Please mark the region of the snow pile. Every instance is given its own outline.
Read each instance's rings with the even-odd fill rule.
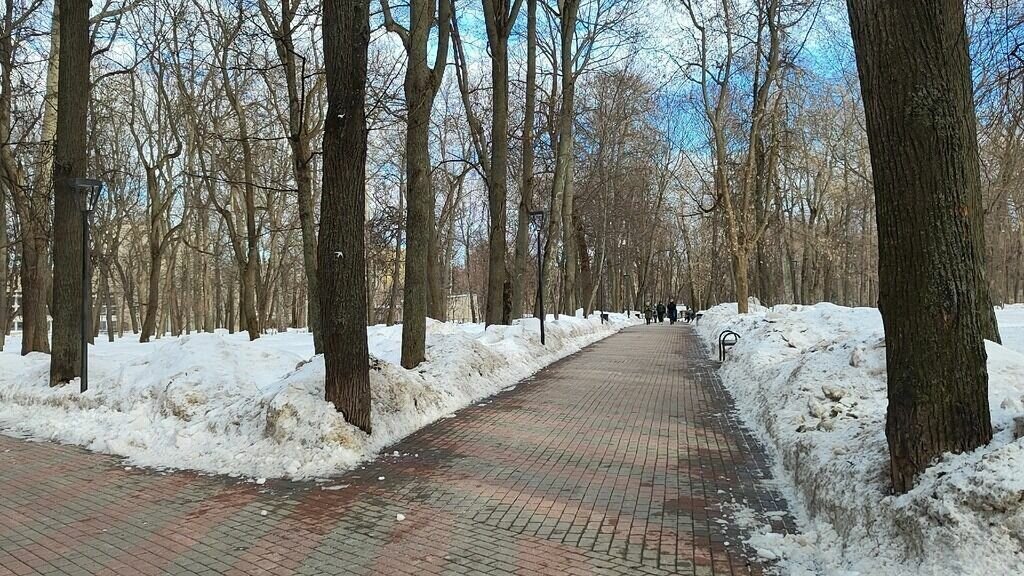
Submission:
[[[539,321],[529,318],[513,326],[427,322],[427,361],[411,371],[400,367],[401,325],[369,327],[373,435],[367,435],[352,426],[324,398],[324,357],[313,356],[311,335],[298,332],[274,334],[249,342],[245,334],[196,334],[141,344],[129,337],[112,343],[101,341],[90,347],[90,391],[80,395],[78,381],[54,389],[48,386],[49,355],[38,353],[20,357],[18,337],[9,338],[6,350],[0,354],[0,428],[8,433],[81,445],[93,450],[126,456],[136,465],[189,469],[256,478],[276,477],[307,478],[327,476],[348,469],[421,427],[515,383],[555,361],[636,321],[615,313],[604,326],[597,317],[562,317],[546,322],[546,346],[539,345]]]
[[[761,308],[738,317],[735,304],[717,306],[704,314],[697,331],[715,355],[719,332],[730,328],[743,336],[719,371],[744,420],[774,455],[776,476],[801,523],[802,535],[771,534],[764,525],[748,543],[765,558],[780,558],[778,569],[787,574],[936,574],[992,575],[1024,573],[1024,438],[1015,438],[1014,419],[1024,414],[1024,307],[1018,306],[996,311],[1007,347],[988,342],[992,420],[995,436],[991,443],[968,454],[946,455],[921,476],[916,487],[904,496],[889,495],[887,447],[884,434],[886,406],[885,351],[881,318],[876,309],[839,307],[831,304]]]

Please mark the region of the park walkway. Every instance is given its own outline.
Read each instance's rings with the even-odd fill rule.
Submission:
[[[191,473],[128,469],[120,459],[65,446],[0,437],[0,574],[468,574],[576,575],[599,574],[756,574],[762,571],[728,511],[737,502],[761,514],[785,510],[785,503],[764,480],[769,475],[762,450],[738,425],[714,369],[689,326],[633,326],[551,366],[513,389],[417,432],[367,466],[326,482],[268,481],[263,485]],[[793,530],[790,518],[770,513],[775,531]]]

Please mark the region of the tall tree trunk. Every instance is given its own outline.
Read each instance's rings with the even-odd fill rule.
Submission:
[[[879,304],[885,326],[889,401],[886,427],[893,489],[903,493],[913,486],[916,476],[945,452],[964,452],[991,441],[983,304],[988,302],[977,216],[981,188],[964,8],[960,0],[919,0],[893,3],[880,0],[847,0],[864,104],[876,201],[879,245]]]
[[[104,265],[102,270],[103,276],[102,282],[104,303],[105,318],[108,341],[113,343],[114,339],[113,314],[113,301],[111,296],[110,283],[110,272],[109,265]]]
[[[160,301],[160,285],[162,274],[162,257],[165,245],[164,238],[165,233],[162,206],[163,202],[160,196],[160,190],[155,169],[147,168],[147,192],[150,199],[149,206],[149,225],[148,234],[150,263],[148,281],[146,312],[140,336],[140,342],[145,343],[149,342],[157,328],[158,313]]]
[[[544,280],[552,295],[558,294],[558,285],[553,274],[556,262],[560,260],[556,255],[562,235],[563,218],[562,212],[567,179],[572,178],[570,159],[573,147],[574,100],[575,87],[574,64],[573,52],[579,0],[565,0],[560,7],[560,55],[561,105],[557,121],[557,144],[555,152],[555,166],[551,191],[547,236],[544,249],[543,268]],[[552,306],[557,312],[558,306]]]
[[[260,8],[269,27],[276,32],[273,36],[277,53],[284,68],[288,99],[289,143],[291,147],[293,171],[297,188],[298,208],[302,238],[303,268],[307,284],[309,328],[313,335],[314,351],[318,354],[322,352],[319,325],[320,318],[316,266],[316,234],[314,228],[314,208],[312,166],[313,157],[305,114],[307,109],[306,94],[300,90],[300,73],[296,61],[292,26],[300,0],[280,0],[281,18],[276,22],[265,0],[260,0]]]
[[[392,267],[390,292],[386,320],[386,325],[391,326],[395,324],[396,318],[397,305],[399,297],[399,281],[402,268],[403,220],[404,202],[406,193],[405,186],[404,172],[400,175],[399,198],[397,215],[397,227]],[[402,168],[404,171],[404,161]]]
[[[527,0],[527,62],[524,113],[524,124],[522,140],[522,169],[515,250],[513,282],[513,299],[512,318],[522,318],[526,291],[524,284],[530,248],[529,212],[533,203],[534,163],[533,137],[536,102],[536,10],[537,0]]]
[[[20,273],[22,332],[21,355],[33,352],[49,352],[47,312],[48,254],[48,237],[46,231],[49,220],[49,189],[33,189],[28,184],[28,177],[23,167],[18,163],[11,145],[11,124],[14,58],[13,34],[3,34],[0,38],[0,68],[2,75],[0,82],[0,138],[4,142],[0,147],[0,181],[10,194],[20,226]],[[5,30],[12,30],[14,17],[14,4],[8,2],[5,14]],[[0,225],[6,226],[6,219]]]
[[[9,321],[8,282],[9,248],[9,236],[7,224],[8,220],[6,193],[7,186],[0,183],[0,351],[4,350]]]
[[[406,92],[408,111],[406,144],[407,156],[407,220],[405,276],[403,300],[402,366],[412,369],[425,359],[425,340],[428,293],[427,281],[430,235],[429,224],[434,202],[430,182],[429,140],[428,136],[432,95],[422,93],[427,78],[417,79],[415,73],[409,72],[406,79]],[[411,70],[418,68],[410,65]]]
[[[323,143],[324,170],[318,256],[324,355],[326,370],[325,395],[349,423],[371,433],[369,362],[366,326],[367,298],[364,245],[365,175],[367,132],[365,113],[365,93],[369,36],[369,0],[325,0],[323,26],[328,106]]]
[[[227,296],[225,304],[225,317],[227,328],[229,334],[234,334],[239,323],[236,314],[238,313],[238,309],[235,304],[235,291],[233,283],[227,283]]]
[[[389,29],[398,31],[404,43],[408,58],[404,86],[407,110],[406,156],[407,168],[407,245],[403,302],[403,325],[401,363],[404,368],[413,368],[425,360],[426,320],[428,298],[429,246],[433,232],[430,227],[434,208],[434,197],[430,179],[429,137],[430,121],[434,98],[443,76],[450,36],[451,3],[447,0],[411,0],[409,7],[409,30],[400,28],[393,20],[386,2],[382,2]],[[427,55],[431,27],[436,18],[439,33],[433,69],[427,64]]]
[[[568,315],[574,315],[577,308],[576,286],[579,257],[575,237],[574,210],[574,200],[572,144],[570,143],[567,161],[565,170],[566,174],[563,186],[562,200],[563,204],[562,213],[562,220],[563,252],[564,264],[562,268],[562,311]]]
[[[86,135],[90,82],[89,0],[60,0],[60,65],[58,75],[58,105],[56,138],[54,152],[53,181],[55,185],[53,320],[53,345],[50,370],[50,385],[56,385],[80,376],[81,344],[81,314],[83,285],[81,271],[82,252],[89,249],[82,242],[82,217],[68,181],[72,178],[83,177],[87,169]]]
[[[430,232],[427,253],[427,271],[428,316],[439,321],[445,321],[447,316],[446,295],[443,289],[443,276],[445,268],[443,264],[440,243],[440,234],[437,228],[437,220],[434,208],[435,204],[432,200],[431,209],[428,213],[428,224],[427,228]],[[431,201],[435,196],[431,191]]]
[[[482,0],[490,54],[492,89],[492,107],[490,168],[487,175],[489,224],[488,238],[489,252],[485,324],[507,324],[509,320],[504,309],[504,289],[506,280],[507,182],[508,160],[508,38],[517,15],[519,4],[489,0]],[[512,13],[508,12],[508,6],[512,6]]]

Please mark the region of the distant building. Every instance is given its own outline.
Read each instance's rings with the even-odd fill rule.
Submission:
[[[13,313],[11,325],[11,329],[12,333],[21,333],[24,329],[24,323],[22,313],[22,293],[20,290],[13,293],[13,300],[12,305]],[[108,331],[105,305],[99,305],[99,332],[104,334]],[[118,311],[116,305],[111,311],[111,323],[113,330],[117,331],[119,326]],[[48,331],[52,331],[52,317],[47,315],[47,327]],[[99,304],[94,301],[94,306]]]
[[[24,329],[24,323],[22,313],[22,292],[20,290],[13,292],[13,300],[11,303],[13,313],[11,325],[11,333],[21,333]],[[52,317],[47,316],[48,331],[52,329]]]
[[[464,323],[476,321],[480,322],[482,312],[479,305],[479,298],[474,294],[468,293],[464,294],[450,295],[448,298],[448,306],[447,317],[450,322]],[[475,319],[473,313],[475,309]]]

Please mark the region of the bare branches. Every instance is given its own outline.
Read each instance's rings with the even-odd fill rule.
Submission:
[[[386,29],[390,32],[398,35],[406,49],[409,50],[410,40],[410,33],[408,29],[397,23],[393,16],[389,1],[387,0],[380,0],[381,8],[385,23]]]

